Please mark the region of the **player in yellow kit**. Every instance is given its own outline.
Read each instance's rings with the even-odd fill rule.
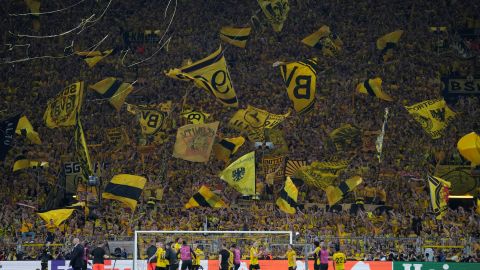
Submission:
[[[149,262],[152,262],[156,257],[156,265],[155,269],[158,270],[166,270],[166,261],[165,256],[166,252],[165,250],[162,242],[157,242],[156,244],[157,250],[155,254],[155,255],[150,258],[149,257]]]
[[[249,270],[258,269],[260,269],[258,258],[261,254],[258,249],[259,242],[255,241],[252,246],[250,250],[250,263]]]
[[[336,251],[333,256],[333,266],[334,270],[345,270],[346,256],[342,251],[341,253],[339,246],[338,248],[337,246]]]
[[[193,265],[193,270],[199,270],[200,268],[200,262],[204,257],[204,252],[199,248],[197,244],[193,244],[193,249],[196,256],[193,261],[192,267]]]
[[[288,270],[295,270],[296,268],[296,253],[292,246],[289,243],[287,251],[285,255],[287,257],[288,263]]]

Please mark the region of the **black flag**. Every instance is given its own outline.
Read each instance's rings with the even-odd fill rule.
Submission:
[[[19,112],[18,114],[9,117],[1,121],[0,122],[0,161],[4,160],[13,143],[13,141],[18,122],[21,115]]]

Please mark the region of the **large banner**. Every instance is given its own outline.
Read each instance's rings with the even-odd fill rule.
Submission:
[[[480,95],[480,78],[476,78],[472,80],[470,80],[465,77],[443,77],[442,80],[444,88],[443,89],[443,96],[446,97],[456,96],[473,95]]]
[[[438,165],[435,169],[434,175],[443,179],[451,183],[450,194],[453,195],[457,195],[474,194],[474,192],[480,185],[480,184],[471,174],[471,166],[455,165]]]
[[[178,130],[174,147],[173,156],[175,157],[194,162],[208,162],[219,124],[219,122],[212,122],[214,123],[202,124],[191,124],[180,127]]]
[[[280,156],[276,157],[264,158],[262,160],[262,165],[264,172],[265,177],[269,180],[268,176],[270,175],[273,176],[273,181],[283,181],[285,178],[285,163],[286,157],[284,156]],[[270,183],[268,184],[272,184],[274,183]]]

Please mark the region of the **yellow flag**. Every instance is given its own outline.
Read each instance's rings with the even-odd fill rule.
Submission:
[[[219,208],[223,208],[227,207],[226,203],[217,195],[211,191],[208,187],[204,186],[202,186],[197,193],[193,195],[185,206],[186,209],[197,207]]]
[[[322,53],[326,56],[334,56],[340,52],[342,48],[343,43],[339,37],[334,33],[332,33],[329,27],[324,25],[315,32],[308,36],[304,38],[301,42],[308,46],[316,48],[322,50]]]
[[[268,111],[256,108],[252,106],[248,105],[246,109],[241,109],[237,111],[229,121],[229,126],[233,129],[240,131],[250,132],[255,131],[263,133],[263,129],[271,129],[275,127],[285,120],[290,114],[290,110],[285,114],[282,115],[269,113]]]
[[[13,167],[13,172],[24,169],[31,168],[39,167],[43,168],[45,167],[49,167],[49,163],[45,161],[39,161],[27,159],[25,156],[21,155],[20,155],[15,158],[15,159]]]
[[[436,216],[436,219],[441,220],[445,214],[448,208],[448,203],[449,189],[451,186],[450,182],[444,180],[438,177],[433,176],[428,176],[428,178],[430,193],[431,203],[433,211]]]
[[[211,114],[208,114],[199,110],[187,109],[189,110],[185,110],[180,113],[183,118],[185,118],[187,123],[190,124],[201,124],[205,123],[206,119],[208,119],[210,115]]]
[[[222,27],[220,31],[220,39],[225,42],[244,49],[249,38],[251,30],[251,27],[232,27],[226,26],[228,27]]]
[[[110,199],[119,201],[127,205],[132,211],[135,209],[142,192],[145,186],[146,178],[141,176],[126,174],[118,174],[120,175],[115,175],[112,179],[107,185],[103,194],[102,193],[102,198],[106,199]]]
[[[89,179],[89,176],[93,175],[92,166],[84,133],[82,125],[79,118],[77,118],[77,123],[75,127],[74,134],[75,156],[77,162],[79,162],[82,169],[82,172],[84,179]]]
[[[334,181],[338,178],[339,174],[346,169],[348,165],[348,161],[330,162],[323,162],[313,161],[310,165],[301,167],[296,169],[294,176],[303,180],[307,185],[326,190],[328,186],[332,185]]]
[[[383,91],[382,86],[382,79],[378,77],[373,79],[368,79],[362,83],[359,83],[356,88],[359,93],[367,94],[371,96],[375,96],[383,100],[389,101],[393,101],[393,99],[387,94]]]
[[[345,197],[348,193],[352,191],[359,185],[363,182],[362,178],[359,176],[354,176],[341,183],[338,187],[330,186],[326,188],[327,199],[330,206],[331,206],[337,203]]]
[[[36,132],[26,116],[22,116],[19,120],[16,130],[16,134],[20,135],[24,135],[30,142],[34,144],[38,144],[38,145],[42,143],[38,133]]]
[[[343,124],[338,128],[329,133],[329,137],[331,141],[337,150],[338,151],[344,151],[350,149],[354,149],[361,141],[361,130],[349,124]]]
[[[377,39],[376,44],[377,49],[380,50],[384,61],[388,61],[393,55],[393,51],[396,47],[403,33],[403,30],[397,30],[395,31],[387,34]]]
[[[48,103],[47,108],[43,117],[46,124],[48,128],[54,128],[64,126],[70,126],[75,125],[77,113],[80,112],[83,99],[83,82],[77,82],[70,85],[63,89],[56,97],[49,100]]]
[[[141,129],[142,134],[149,135],[154,135],[160,132],[162,132],[168,129],[168,123],[167,118],[171,110],[172,104],[171,100],[170,102],[160,104],[153,106],[137,106],[131,105],[127,106],[127,110],[129,110],[133,113],[137,115]]]
[[[60,224],[70,217],[75,210],[76,209],[55,209],[57,210],[52,210],[44,212],[37,212],[37,215],[43,219],[46,223],[50,223],[51,219],[57,228]]]
[[[238,150],[244,143],[245,142],[245,138],[241,136],[237,137],[231,138],[225,138],[221,140],[213,146],[213,152],[215,156],[217,159],[225,162],[229,162],[230,159]]]
[[[239,192],[244,195],[255,195],[256,178],[255,169],[255,152],[253,151],[241,157],[232,163],[225,169],[220,173],[219,177]]]
[[[443,134],[444,130],[448,125],[452,121],[457,114],[449,108],[446,104],[445,100],[441,100],[429,100],[418,103],[411,106],[405,106],[405,107],[409,113],[416,121],[420,123],[423,129],[434,139],[440,138]]]
[[[294,110],[300,114],[310,111],[313,107],[315,102],[316,84],[316,77],[318,66],[317,58],[315,58],[304,61],[300,61],[283,64],[280,67],[282,76],[286,86],[289,99],[293,102]]]
[[[267,19],[272,26],[275,32],[279,32],[282,30],[285,20],[287,19],[288,13],[290,9],[288,0],[258,0],[258,2]]]
[[[208,162],[219,124],[219,122],[212,122],[214,123],[202,124],[191,124],[183,126],[178,129],[173,152],[173,157],[179,158],[194,162]]]
[[[99,93],[102,99],[108,99],[111,105],[118,111],[122,108],[121,107],[125,101],[126,97],[131,93],[133,89],[132,85],[128,83],[124,83],[120,80],[113,77],[108,77],[89,87]]]
[[[181,80],[193,81],[197,87],[205,89],[212,94],[222,103],[226,106],[233,107],[238,107],[238,102],[237,97],[231,81],[230,75],[228,71],[222,48],[220,45],[219,49],[207,57],[196,62],[180,68],[172,69],[166,73],[167,76]]]
[[[466,159],[472,163],[472,165],[480,165],[480,137],[477,133],[473,132],[471,132],[460,139],[457,144],[457,148],[461,155]]]
[[[293,182],[290,177],[287,177],[284,188],[281,191],[276,201],[276,205],[280,208],[279,209],[286,213],[290,214],[294,214],[296,213],[296,209],[298,196],[298,190],[294,183]]]
[[[103,52],[99,51],[90,51],[76,52],[77,55],[84,59],[84,60],[90,68],[93,68],[96,64],[109,55],[115,50],[111,49]]]

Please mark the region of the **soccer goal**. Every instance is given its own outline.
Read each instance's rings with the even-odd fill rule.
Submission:
[[[228,247],[234,244],[241,249],[242,254],[249,254],[249,250],[254,242],[258,242],[260,250],[264,252],[265,256],[272,255],[284,254],[286,245],[293,243],[293,235],[291,231],[135,231],[134,236],[133,263],[133,270],[147,270],[147,259],[146,251],[148,247],[156,242],[171,243],[175,243],[180,239],[186,241],[189,246],[194,244],[204,252],[204,262],[211,260],[216,260],[223,243]]]

